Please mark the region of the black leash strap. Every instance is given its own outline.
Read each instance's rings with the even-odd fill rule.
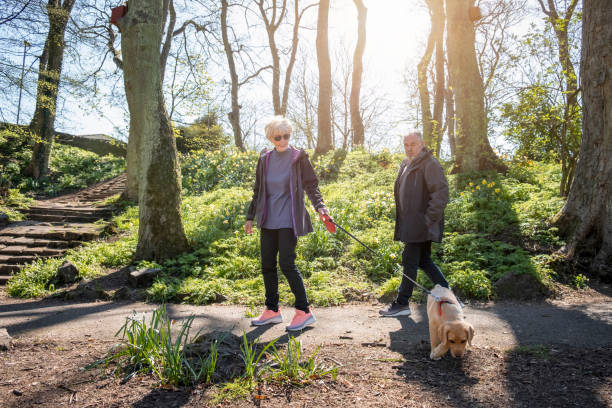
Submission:
[[[382,258],[382,254],[381,254],[368,246],[344,228],[338,224],[329,216],[327,216],[329,221],[341,230],[375,255]],[[400,271],[401,274],[407,279],[413,283],[427,294],[432,296],[436,301],[440,302],[441,300],[436,296],[429,290],[408,276],[401,270],[399,270],[399,267],[396,263],[395,269]]]

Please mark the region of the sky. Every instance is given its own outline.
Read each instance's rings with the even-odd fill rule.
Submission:
[[[423,51],[429,30],[429,14],[422,0],[363,0],[368,9],[366,30],[367,36],[364,58],[364,86],[383,96],[389,108],[385,112],[385,119],[389,124],[384,131],[390,139],[385,144],[393,149],[398,149],[401,143],[401,134],[418,125],[401,119],[411,116],[407,111],[408,89],[403,82],[407,72],[414,72]],[[56,126],[57,130],[77,134],[103,133],[119,137],[118,127],[127,135],[127,120],[125,108],[109,103],[103,105],[101,114],[85,107],[83,101],[64,91],[64,100]],[[352,0],[334,0],[330,11],[329,24],[329,39],[333,66],[334,49],[344,47],[352,57],[357,29],[357,12]],[[241,98],[258,106],[256,127],[258,134],[262,134],[266,119],[272,114],[269,84],[259,80],[256,85],[241,90]],[[316,52],[314,48],[315,30],[302,29],[302,45],[313,61],[313,69],[316,74]],[[217,83],[217,89],[224,86],[222,81],[229,78],[225,65],[211,66],[209,74]],[[305,18],[304,26],[316,27],[316,8],[311,8]],[[30,96],[29,107],[22,112],[21,123],[27,123],[30,119],[34,99]],[[260,53],[265,59],[261,65],[269,64],[269,53],[265,50]],[[261,135],[251,147],[259,148],[257,140],[263,142]],[[33,58],[29,57],[26,65],[33,63]],[[123,87],[123,82],[119,81],[116,86]],[[225,58],[221,56],[218,61],[225,62]],[[23,97],[27,105],[28,96]],[[265,44],[265,37],[260,41]],[[29,79],[34,80],[34,73]]]
[[[364,80],[376,86],[380,92],[395,102],[394,108],[401,109],[405,98],[405,88],[401,83],[407,65],[411,64],[416,65],[428,31],[429,17],[425,9],[415,6],[415,2],[403,0],[371,0],[365,2],[368,9],[366,32],[367,38],[364,59],[366,70]],[[113,124],[120,124],[125,122],[123,110],[116,107],[109,106],[104,109],[103,116],[80,109],[76,101],[71,101],[69,94],[66,104],[70,112],[70,121],[63,121],[57,130],[80,134],[104,133],[114,134]],[[330,11],[330,47],[345,43],[352,55],[357,29],[357,13],[352,0],[340,0],[333,2],[334,6]],[[256,99],[259,94],[264,105],[271,105],[267,84],[261,84],[251,90],[257,95],[245,95],[249,99]],[[225,72],[212,73],[211,77],[228,76]],[[310,11],[312,21],[316,21],[316,8]],[[262,112],[262,121],[272,113],[270,106],[269,112]],[[303,36],[313,36],[314,32],[303,32]],[[398,134],[403,130],[397,129]],[[333,56],[333,50],[329,53]]]

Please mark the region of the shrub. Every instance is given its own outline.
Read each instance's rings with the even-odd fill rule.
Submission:
[[[455,262],[444,265],[447,279],[451,288],[457,292],[462,297],[488,300],[492,293],[492,285],[485,271],[477,269],[473,263],[469,261]]]

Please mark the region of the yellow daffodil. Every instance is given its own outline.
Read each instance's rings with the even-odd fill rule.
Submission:
[[[480,190],[480,186],[476,186],[476,190]]]
[[[473,182],[469,182],[469,186],[473,186]]]
[[[472,194],[475,190],[473,189],[471,190]]]
[[[228,224],[228,220],[226,218],[223,222],[224,224]]]
[[[483,185],[487,184],[487,183],[486,179],[483,179],[482,182]]]
[[[498,188],[494,190],[496,191],[494,192],[499,193],[500,192],[500,188]]]
[[[466,193],[462,192],[461,191],[460,196],[464,196],[464,194]]]

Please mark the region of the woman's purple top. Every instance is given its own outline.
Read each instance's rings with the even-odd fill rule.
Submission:
[[[271,152],[265,177],[266,189],[266,210],[267,216],[262,228],[270,229],[293,228],[292,221],[290,186],[291,154],[290,148],[280,153],[275,149]]]

